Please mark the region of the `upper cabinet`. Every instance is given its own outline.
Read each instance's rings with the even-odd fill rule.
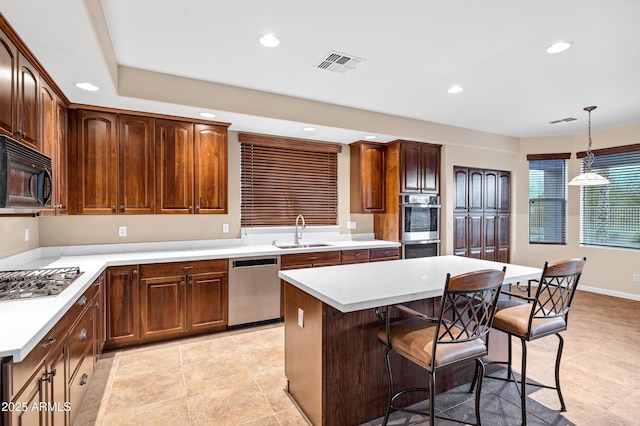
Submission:
[[[38,149],[42,148],[39,143],[38,134],[38,124],[39,83],[40,77],[38,72],[28,59],[18,50],[16,46],[4,32],[0,31],[0,131],[5,134]]]
[[[359,141],[350,145],[350,151],[351,213],[372,213],[385,211],[385,157],[386,147],[384,144]]]
[[[406,141],[402,141],[400,147],[400,193],[439,193],[439,188],[440,146],[416,142]]]
[[[194,135],[194,192],[196,208],[195,213],[218,213],[222,214],[227,213],[227,188],[228,176],[227,161],[228,157],[227,150],[227,129],[223,127],[201,124],[196,124]]]
[[[38,113],[39,75],[34,66],[20,53],[18,53],[18,71],[17,80],[18,84],[17,91],[17,121],[14,132],[14,137],[19,140],[30,144],[39,149],[42,148],[38,138]]]
[[[158,201],[158,213],[165,213],[188,214],[194,212],[195,208],[194,201],[193,178],[194,163],[193,148],[193,123],[170,120],[157,120],[155,142],[157,170],[156,179],[156,197]]]
[[[118,213],[123,214],[151,214],[155,212],[155,122],[154,118],[131,115],[120,115],[118,117],[118,172],[117,182],[118,188],[117,197]]]
[[[15,46],[4,33],[0,31],[0,132],[13,137],[13,131],[16,121],[15,115],[17,107],[16,104],[16,82],[17,60],[17,50]]]

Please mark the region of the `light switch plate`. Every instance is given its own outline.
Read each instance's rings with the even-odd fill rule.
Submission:
[[[30,240],[30,232],[29,228],[25,228],[24,231],[24,241],[27,242]]]
[[[348,221],[347,224],[347,229],[356,229],[356,222],[354,221]]]
[[[226,224],[226,223],[222,225],[222,232],[224,233],[228,233],[229,231],[229,224]]]
[[[125,226],[119,226],[118,231],[118,235],[121,237],[126,237],[127,235],[127,227]]]
[[[298,326],[302,328],[304,327],[304,311],[300,308],[298,308]]]

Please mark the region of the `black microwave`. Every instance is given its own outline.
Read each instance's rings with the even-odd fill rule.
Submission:
[[[38,213],[42,208],[51,207],[52,189],[51,159],[45,155],[23,144],[5,136],[0,136],[0,213]]]

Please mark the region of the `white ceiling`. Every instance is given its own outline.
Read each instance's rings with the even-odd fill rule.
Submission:
[[[585,133],[586,121],[585,105],[598,105],[592,116],[594,130],[640,123],[640,0],[539,0],[530,2],[507,0],[405,0],[398,2],[375,0],[324,0],[320,2],[293,0],[255,0],[233,1],[199,0],[101,0],[113,52],[119,65],[387,114],[521,138]],[[189,116],[204,110],[201,105],[177,105],[119,96],[87,11],[100,0],[0,0],[0,10],[72,102]],[[218,108],[216,120],[233,123],[231,129],[298,137],[307,123],[258,117]],[[356,68],[342,75],[315,68],[318,62],[331,50],[365,59]],[[316,134],[303,134],[307,138],[349,142],[361,139],[368,129],[349,129],[320,126]],[[544,50],[559,39],[573,41],[572,49],[550,56]],[[258,44],[258,38],[268,31],[282,39],[279,47],[269,49]],[[78,81],[89,81],[102,87],[99,92],[83,92],[72,85]],[[452,84],[464,85],[465,91],[455,96],[446,92]],[[568,117],[578,118],[575,122],[552,125],[548,122]],[[378,135],[380,140],[390,140],[404,135]]]

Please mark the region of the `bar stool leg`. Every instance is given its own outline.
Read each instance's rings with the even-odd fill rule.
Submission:
[[[559,339],[559,344],[557,356],[556,358],[555,373],[556,388],[561,405],[560,412],[566,412],[566,408],[564,400],[561,391],[559,374],[560,370],[560,365],[563,348],[564,340],[560,334],[556,332],[556,335]]]
[[[522,345],[522,351],[521,382],[521,390],[520,388],[521,396],[521,402],[522,422],[522,426],[526,426],[527,419],[526,402],[526,396],[527,398],[526,389],[526,371],[527,349],[526,340],[521,339]]]
[[[389,400],[388,405],[382,425],[385,426],[387,425],[389,417],[391,410],[393,394],[393,385],[391,367],[389,358],[389,354],[392,346],[387,346],[385,353],[386,368],[388,377],[389,396]]]

